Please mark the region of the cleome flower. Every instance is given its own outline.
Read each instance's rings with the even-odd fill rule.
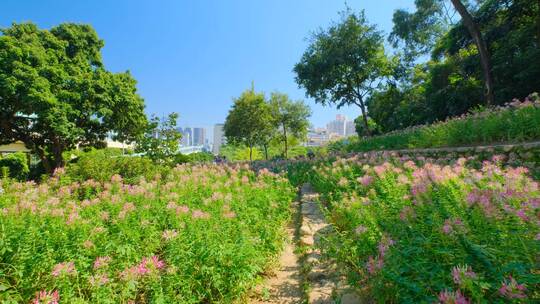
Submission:
[[[156,256],[149,257],[151,258],[144,257],[139,264],[131,267],[127,268],[123,271],[120,274],[121,279],[126,280],[134,280],[145,277],[159,274],[160,270],[164,269],[165,265],[164,261],[161,260]]]
[[[459,290],[452,292],[446,290],[441,292],[440,292],[438,296],[439,303],[446,304],[469,304],[470,302]]]
[[[164,230],[162,234],[162,238],[167,241],[171,240],[177,237],[178,236],[178,232],[177,231],[173,229],[174,230]]]
[[[104,268],[104,267],[108,266],[108,265],[112,259],[108,256],[104,256],[100,257],[97,257],[95,261],[94,260],[93,268],[96,269]]]
[[[51,273],[53,277],[58,277],[66,275],[71,275],[76,274],[76,270],[75,267],[74,262],[63,262],[55,265]]]
[[[527,287],[523,284],[518,284],[518,282],[511,276],[509,276],[508,280],[502,282],[501,286],[499,289],[499,293],[503,296],[508,299],[522,299],[527,297],[525,293]]]
[[[469,279],[473,279],[477,278],[477,274],[473,272],[471,267],[466,265],[462,265],[464,266],[456,266],[452,268],[452,276],[453,280],[457,285],[461,285],[465,280]]]
[[[107,284],[110,280],[107,275],[108,274],[95,274],[97,275],[90,276],[88,280],[90,285],[96,287],[101,286]]]
[[[52,292],[44,290],[37,292],[35,297],[32,301],[31,303],[34,304],[58,304],[60,299],[58,291],[56,290]]]

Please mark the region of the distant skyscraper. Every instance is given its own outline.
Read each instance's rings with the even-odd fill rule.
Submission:
[[[327,130],[329,134],[336,134],[340,136],[345,136],[346,132],[346,122],[347,118],[345,116],[341,115],[337,115],[335,120],[327,124]]]
[[[356,135],[356,131],[355,122],[353,121],[347,121],[346,124],[345,136],[347,137],[351,136]]]
[[[204,145],[205,141],[205,129],[203,128],[193,128],[193,140],[192,145],[196,146],[203,145]]]
[[[212,152],[217,155],[220,151],[220,147],[226,143],[226,140],[224,136],[224,129],[223,131],[224,124],[216,124],[214,127],[213,143],[213,147]]]
[[[183,135],[185,139],[184,143],[186,147],[187,146],[192,146],[193,144],[193,133],[191,128],[190,127],[186,127],[185,129],[184,127]]]

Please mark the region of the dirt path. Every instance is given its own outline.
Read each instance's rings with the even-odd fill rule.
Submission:
[[[332,227],[326,221],[317,194],[313,192],[309,185],[304,185],[301,190],[301,200],[293,207],[295,211],[294,219],[287,229],[288,235],[288,241],[279,260],[279,267],[257,290],[256,295],[250,299],[249,304],[271,303],[312,304],[330,304],[334,303],[349,304],[365,303],[353,291],[342,284],[343,278],[333,262],[324,258],[319,248],[326,235],[332,232]]]
[[[293,217],[293,221],[287,229],[288,240],[282,253],[279,259],[279,268],[274,272],[272,276],[267,279],[263,285],[258,288],[257,297],[250,300],[249,304],[270,303],[282,304],[286,303],[297,304],[305,303],[302,289],[301,271],[301,266],[297,256],[294,251],[296,242],[297,218],[298,203],[293,207],[296,211]]]

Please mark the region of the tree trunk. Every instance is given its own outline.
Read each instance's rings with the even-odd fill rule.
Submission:
[[[361,109],[363,121],[367,136],[370,137],[372,136],[371,131],[369,127],[368,120],[367,116],[366,109],[363,99],[361,96],[358,96],[359,100],[359,105]]]
[[[249,157],[251,163],[252,161],[252,150],[253,148],[251,144],[249,147]]]
[[[53,173],[54,168],[52,168],[52,167],[49,160],[45,154],[45,152],[43,149],[39,148],[35,150],[36,151],[40,159],[44,169],[45,169],[46,173],[51,174]]]
[[[284,127],[283,125],[284,142],[284,155],[286,160],[288,157],[288,146],[287,133],[285,125]]]
[[[64,160],[62,154],[64,150],[63,145],[57,140],[56,139],[54,146],[52,147],[53,153],[53,157],[52,161],[53,161],[54,168],[52,168],[53,172],[57,168],[63,167],[64,165]]]
[[[540,0],[538,0],[537,5],[538,3],[537,20],[537,41],[538,43],[537,48],[540,48]]]
[[[265,153],[265,160],[268,160],[268,144],[264,144],[263,146]]]
[[[462,18],[464,24],[467,28],[471,36],[474,40],[479,52],[480,56],[481,66],[484,74],[485,90],[486,102],[488,106],[493,105],[494,103],[493,79],[492,77],[490,56],[488,50],[485,40],[483,38],[478,25],[473,19],[471,15],[467,9],[460,0],[450,0]]]

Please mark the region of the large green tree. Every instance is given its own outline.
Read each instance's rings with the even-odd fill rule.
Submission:
[[[428,123],[463,114],[478,106],[485,104],[483,76],[478,50],[473,39],[462,22],[456,22],[430,46],[431,58],[428,62],[417,63],[405,73],[409,76],[395,85],[390,83],[370,96],[368,103],[369,116],[374,119],[384,132],[420,124]],[[474,13],[474,18],[480,25],[491,55],[496,95],[495,103],[500,105],[515,98],[523,98],[540,89],[540,34],[538,30],[540,25],[540,4],[538,0],[507,0],[503,1],[487,0],[471,8]]]
[[[298,138],[305,137],[309,126],[309,118],[311,115],[311,109],[302,101],[292,101],[287,94],[275,92],[271,94],[269,105],[270,103],[271,114],[274,125],[278,127],[281,134],[279,137],[284,146],[284,157],[287,158],[288,156],[289,140],[291,136]]]
[[[263,93],[256,93],[253,88],[242,93],[240,97],[234,99],[234,104],[229,112],[224,125],[224,133],[229,143],[244,145],[249,148],[249,156],[250,162],[253,158],[253,148],[260,145],[261,146],[268,142],[268,130],[272,128],[272,119],[270,113],[270,109]]]
[[[101,49],[104,44],[90,25],[65,23],[44,31],[31,23],[23,23],[2,29],[0,37],[0,144],[21,141],[39,156],[45,169],[49,172],[63,165],[62,152],[80,145],[96,145],[102,142],[111,131],[117,140],[132,141],[144,129],[147,120],[144,111],[144,101],[136,92],[136,82],[129,72],[121,73],[111,73],[105,69],[101,56]]]
[[[381,79],[389,74],[391,70],[389,61],[385,53],[383,36],[374,26],[368,23],[363,12],[356,14],[348,10],[342,13],[341,21],[332,25],[328,29],[319,31],[312,35],[310,44],[299,62],[294,67],[297,83],[306,90],[308,96],[314,98],[316,102],[325,105],[335,105],[339,108],[345,105],[357,105],[361,110],[367,133],[370,133],[368,123],[365,99],[380,85]]]
[[[405,41],[406,50],[421,53],[426,53],[434,46],[440,36],[444,35],[451,26],[454,19],[454,14],[450,12],[451,8],[461,16],[461,21],[468,31],[476,46],[479,54],[480,63],[483,74],[485,89],[485,97],[487,105],[492,105],[495,103],[494,90],[494,83],[492,71],[492,63],[487,44],[481,32],[479,23],[475,18],[472,11],[478,10],[478,4],[484,1],[476,1],[476,2],[456,0],[415,0],[417,10],[412,13],[402,10],[397,10],[393,16],[394,26],[393,31],[390,36],[390,40],[396,45],[401,40]]]

